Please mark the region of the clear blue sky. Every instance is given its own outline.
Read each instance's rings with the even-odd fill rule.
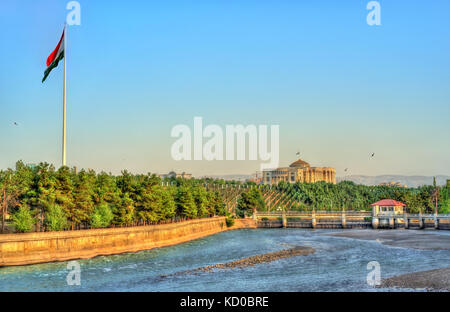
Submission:
[[[260,164],[254,161],[173,161],[170,155],[170,147],[175,140],[169,136],[171,128],[178,124],[192,125],[194,116],[202,116],[205,124],[280,124],[280,165],[290,164],[298,150],[311,165],[336,167],[338,176],[348,167],[351,174],[414,174],[425,175],[450,174],[450,2],[445,0],[423,1],[381,0],[381,26],[367,26],[367,1],[300,1],[272,0],[209,1],[81,1],[81,25],[68,27],[68,165],[116,172],[124,168],[137,172],[187,171],[198,175],[254,172]],[[33,163],[44,161],[60,165],[63,66],[53,71],[45,83],[41,83],[47,57],[56,45],[65,21],[67,1],[35,1],[1,0],[0,8],[0,168],[10,167],[19,159]],[[377,155],[369,161],[370,152]]]

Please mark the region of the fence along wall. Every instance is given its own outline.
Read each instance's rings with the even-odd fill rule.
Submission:
[[[230,229],[234,229],[250,227],[257,227],[249,220],[237,220],[234,226],[230,228],[226,227],[225,217],[217,217],[213,218],[194,220],[169,224],[122,228],[114,228],[72,231],[17,234],[0,235],[0,266],[22,265],[76,259],[90,258],[101,255],[108,255],[129,252],[133,252],[172,245],[196,239]]]
[[[265,228],[275,228],[279,227],[296,228],[327,228],[331,229],[350,228],[367,228],[371,227],[371,222],[372,216],[371,212],[361,211],[329,212],[331,211],[298,212],[290,211],[288,212],[259,212],[253,216],[257,221],[258,227]]]

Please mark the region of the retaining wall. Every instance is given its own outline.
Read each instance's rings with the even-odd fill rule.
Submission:
[[[145,250],[177,244],[203,237],[227,230],[243,228],[253,228],[257,226],[252,219],[236,220],[233,227],[227,228],[224,216],[205,219],[201,219],[169,224],[121,228],[114,228],[56,232],[47,232],[0,235],[0,266],[22,265],[76,259],[90,258],[101,255],[108,255]]]

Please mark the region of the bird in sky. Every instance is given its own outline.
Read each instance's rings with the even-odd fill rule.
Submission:
[[[296,156],[300,156],[300,152],[298,152],[297,151]]]
[[[348,170],[348,168],[344,168],[346,169],[343,171],[347,172]]]
[[[375,153],[373,153],[372,152],[371,157],[374,157]]]
[[[17,122],[13,122],[14,125],[17,126],[18,126],[18,123]]]

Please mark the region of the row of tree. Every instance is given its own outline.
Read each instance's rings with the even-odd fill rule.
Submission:
[[[437,186],[435,182],[431,185],[422,186],[417,188],[408,188],[389,186],[373,186],[359,185],[349,181],[343,181],[337,184],[332,184],[323,182],[311,183],[298,183],[292,184],[284,182],[280,182],[276,187],[276,189],[296,199],[296,201],[291,210],[310,210],[314,209],[329,210],[370,210],[370,204],[383,199],[392,199],[401,201],[407,205],[408,212],[413,213],[433,213],[437,207],[439,213],[450,213],[450,183],[443,187]]]
[[[142,225],[181,220],[208,217],[226,214],[225,204],[222,197],[218,191],[209,191],[203,186],[204,181],[175,179],[163,183],[158,176],[149,174],[145,175],[133,175],[126,171],[117,176],[103,172],[98,174],[91,170],[77,172],[76,168],[61,167],[57,170],[52,166],[46,163],[33,166],[18,162],[14,170],[0,171],[0,198],[2,221],[2,232],[4,231],[5,217],[10,215],[16,231],[20,232],[39,231],[56,231],[70,229],[102,228],[112,226],[127,226]]]

